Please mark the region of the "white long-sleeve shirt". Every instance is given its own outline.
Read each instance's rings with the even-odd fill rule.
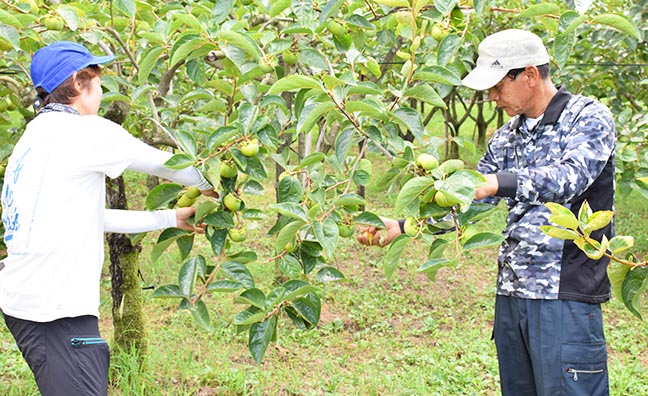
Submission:
[[[126,169],[142,171],[169,179],[181,184],[207,189],[212,187],[194,167],[176,171],[165,168],[164,163],[172,154],[151,147],[132,136],[120,126],[99,116],[83,116],[60,112],[39,114],[27,127],[9,159],[2,194],[3,219],[8,256],[3,262],[6,266],[0,272],[0,307],[5,314],[22,319],[40,322],[84,315],[98,315],[100,277],[104,259],[103,232],[138,232],[176,226],[174,211],[144,212],[105,210],[105,176],[116,178]]]

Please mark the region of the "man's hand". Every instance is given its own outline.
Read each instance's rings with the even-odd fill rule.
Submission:
[[[373,226],[369,226],[362,230],[357,237],[358,242],[364,245],[371,246],[373,245],[383,247],[387,245],[401,233],[400,227],[397,220],[385,218],[380,219],[386,224],[386,234],[384,237],[381,233],[383,230]]]
[[[185,207],[183,208],[176,208],[175,210],[176,212],[177,228],[184,230],[201,234],[205,233],[205,224],[199,224],[193,225],[189,223],[189,218],[196,214],[196,207]]]
[[[492,174],[487,174],[483,175],[486,179],[487,183],[485,186],[477,188],[475,192],[475,199],[477,200],[492,196],[496,194],[499,186],[498,181],[496,175]]]

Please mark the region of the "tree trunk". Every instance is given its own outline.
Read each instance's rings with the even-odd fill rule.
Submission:
[[[127,352],[135,352],[141,364],[146,352],[146,343],[142,303],[141,286],[139,280],[139,270],[138,261],[140,249],[140,245],[133,245],[128,237],[123,234],[107,234],[106,238],[109,248],[111,282],[112,280],[112,292],[113,338],[117,347]],[[123,176],[118,178],[106,180],[106,191],[107,207],[114,209],[128,209]],[[124,103],[115,102],[106,113],[105,117],[117,123],[122,125],[128,111],[128,106]]]

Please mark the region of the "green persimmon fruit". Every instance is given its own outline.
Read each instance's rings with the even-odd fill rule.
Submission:
[[[448,197],[449,196],[442,191],[437,191],[434,198],[434,202],[441,207],[449,207],[453,206],[456,202]]]
[[[449,159],[439,165],[438,168],[442,171],[447,175],[449,175],[459,170],[460,170],[464,169],[465,165],[463,161],[458,159]]]
[[[242,201],[231,193],[228,193],[223,199],[223,203],[228,210],[235,212],[241,209],[242,205]]]
[[[57,31],[63,30],[64,26],[64,21],[62,18],[58,17],[45,17],[42,22],[43,24],[48,30]]]
[[[339,234],[339,236],[344,238],[351,237],[354,233],[354,226],[351,224],[341,223],[343,224],[338,224]]]
[[[238,172],[235,165],[231,165],[227,163],[223,162],[225,163],[221,163],[220,170],[220,176],[226,178],[231,178],[236,176]]]
[[[246,240],[247,238],[247,231],[246,227],[236,227],[238,228],[233,228],[228,231],[228,234],[230,238],[233,242],[241,242]]]
[[[326,24],[326,26],[327,30],[337,37],[342,36],[346,33],[346,28],[345,30],[344,26],[332,19],[329,19]]]
[[[248,157],[252,157],[256,155],[259,151],[259,144],[257,140],[256,139],[252,139],[242,143],[239,147],[239,149],[244,156]]]
[[[431,170],[439,166],[438,160],[432,155],[427,153],[421,153],[421,154],[417,156],[416,161],[417,166],[421,167],[427,171]]]
[[[440,41],[446,37],[449,33],[449,31],[441,26],[439,23],[435,23],[432,27],[431,31],[431,35],[436,41]]]
[[[282,53],[282,58],[286,64],[290,65],[294,65],[298,63],[298,58],[296,54],[289,50],[287,50]]]
[[[177,207],[183,208],[192,206],[195,201],[195,198],[192,199],[185,194],[184,194],[178,199],[177,203]]]
[[[413,217],[408,217],[405,219],[404,226],[404,230],[407,235],[411,237],[415,237],[418,234],[419,230],[419,226],[417,220]]]
[[[197,198],[201,195],[201,191],[196,187],[190,187],[185,194],[188,197],[195,200]]]

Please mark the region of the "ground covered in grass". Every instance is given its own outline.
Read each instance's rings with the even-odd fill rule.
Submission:
[[[237,334],[231,319],[242,307],[235,304],[231,294],[213,294],[207,299],[214,327],[211,332],[200,330],[187,311],[178,311],[174,303],[167,300],[152,299],[150,290],[144,290],[149,347],[145,367],[138,370],[135,357],[124,352],[113,351],[111,396],[142,395],[497,395],[499,387],[494,345],[491,340],[494,293],[496,248],[471,251],[457,267],[440,269],[434,282],[416,271],[427,249],[423,242],[417,241],[410,245],[392,279],[385,278],[380,264],[384,250],[362,246],[345,238],[331,263],[345,274],[346,280],[325,285],[320,325],[313,331],[296,330],[286,317],[280,322],[277,342],[270,345],[262,364],[257,366],[247,350],[247,334]],[[648,379],[644,374],[648,368],[648,325],[632,316],[618,301],[613,301],[603,306],[610,356],[609,363],[612,395],[648,395]],[[13,396],[38,395],[33,379],[5,326],[0,326],[0,395]],[[617,233],[635,235],[639,249],[645,253],[647,216],[643,199],[632,195],[618,202]],[[147,238],[142,257],[143,286],[173,283],[180,265],[172,251],[153,264],[147,257],[153,235]],[[263,257],[271,257],[272,241],[263,235],[271,225],[270,220],[251,225],[251,235],[247,243]],[[106,270],[102,283],[102,332],[108,339],[112,331],[110,317],[110,281]],[[369,189],[372,211],[390,216],[390,197],[379,191]],[[274,274],[274,263],[251,264],[251,270],[271,284]],[[504,209],[479,226],[486,230],[499,230],[503,227]]]

